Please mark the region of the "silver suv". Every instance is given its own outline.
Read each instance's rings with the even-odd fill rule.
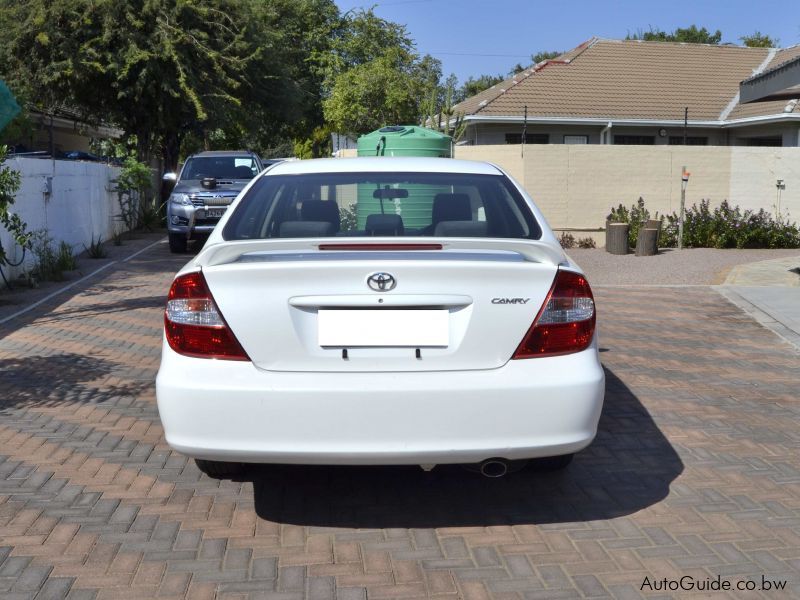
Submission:
[[[262,162],[256,154],[248,151],[208,151],[195,154],[187,158],[169,198],[167,205],[167,221],[170,250],[177,253],[186,251],[188,240],[207,237],[230,205],[245,185],[263,169]],[[175,180],[174,174],[165,174],[165,181]]]

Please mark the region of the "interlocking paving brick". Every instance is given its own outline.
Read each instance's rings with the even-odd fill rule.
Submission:
[[[601,288],[596,291],[601,358],[607,373],[607,397],[597,438],[563,474],[523,471],[494,482],[441,465],[429,474],[415,468],[347,468],[255,466],[236,482],[210,479],[163,441],[152,384],[159,361],[164,293],[184,258],[169,255],[163,244],[47,303],[18,320],[0,326],[0,372],[4,381],[0,408],[0,597],[54,598],[332,598],[365,600],[369,597],[554,598],[598,597],[639,598],[642,578],[692,576],[760,580],[761,575],[788,582],[790,595],[800,596],[800,407],[797,403],[800,354],[707,288]]]

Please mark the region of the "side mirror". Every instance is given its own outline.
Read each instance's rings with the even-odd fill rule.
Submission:
[[[160,192],[161,197],[162,201],[166,201],[175,187],[177,182],[177,174],[173,172],[167,172],[162,175],[162,182]]]

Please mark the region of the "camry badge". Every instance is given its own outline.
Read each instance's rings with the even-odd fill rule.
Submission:
[[[527,304],[531,298],[492,298],[491,303],[494,304]]]
[[[367,281],[369,288],[375,291],[382,292],[389,291],[395,288],[397,283],[395,279],[391,274],[384,272],[377,272],[368,276]]]

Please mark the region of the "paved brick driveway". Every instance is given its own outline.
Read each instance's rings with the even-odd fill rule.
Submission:
[[[522,473],[493,482],[447,467],[425,475],[420,469],[256,467],[239,481],[218,481],[201,475],[194,465],[165,445],[155,406],[152,384],[159,358],[162,298],[179,263],[163,244],[32,313],[0,328],[0,598],[252,597],[375,598],[438,595],[451,598],[537,598],[673,596],[680,592],[639,590],[646,576],[651,583],[688,576],[704,581],[718,575],[730,582],[787,580],[786,592],[742,593],[735,597],[798,597],[800,586],[800,354],[748,318],[709,288],[597,288],[602,354],[608,377],[607,399],[598,439],[564,474]]]

